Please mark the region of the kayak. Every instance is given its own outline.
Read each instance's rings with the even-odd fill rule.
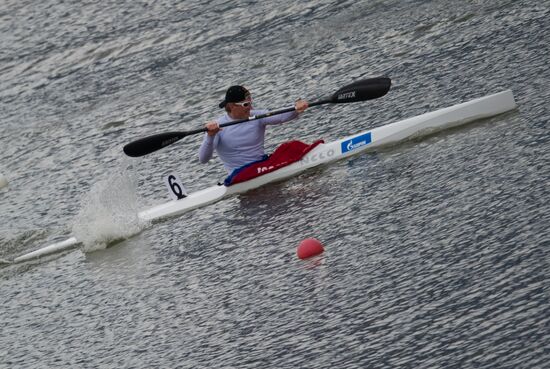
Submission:
[[[299,161],[272,172],[260,176],[247,181],[229,186],[221,185],[215,185],[199,191],[194,192],[180,199],[166,202],[142,211],[138,213],[138,218],[144,221],[154,222],[163,219],[180,215],[197,208],[203,207],[233,195],[245,192],[272,182],[280,181],[298,174],[314,167],[386,146],[408,139],[418,137],[441,130],[462,125],[473,121],[491,117],[515,109],[516,105],[512,91],[504,91],[438,110],[364,131],[332,142],[319,144]],[[13,260],[17,263],[50,254],[73,248],[80,243],[74,236],[61,242],[50,245],[20,256]]]
[[[138,216],[141,220],[154,221],[164,218],[180,215],[186,212],[218,201],[228,196],[245,192],[271,182],[279,181],[297,174],[316,166],[345,158],[368,150],[395,143],[411,137],[431,133],[437,130],[458,126],[472,121],[493,116],[516,108],[513,93],[509,90],[481,98],[372,129],[328,143],[320,144],[303,157],[300,161],[248,181],[230,186],[217,185],[190,194],[182,199],[165,203],[140,212]]]

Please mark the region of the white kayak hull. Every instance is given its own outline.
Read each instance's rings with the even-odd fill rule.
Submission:
[[[69,239],[56,243],[46,246],[37,250],[20,256],[14,259],[14,262],[17,263],[37,258],[43,256],[71,249],[72,248],[79,244],[79,241],[74,237],[69,238]]]
[[[473,100],[375,128],[335,141],[318,145],[299,161],[290,165],[245,182],[229,186],[217,185],[190,194],[185,198],[161,204],[140,212],[138,216],[141,220],[154,221],[179,215],[197,208],[211,204],[231,195],[245,192],[271,182],[282,180],[293,176],[310,168],[358,154],[365,151],[396,143],[413,137],[417,137],[447,128],[454,127],[473,121],[494,116],[515,109],[516,105],[512,91],[508,90]],[[75,247],[79,242],[72,237],[66,240],[40,249],[16,258],[13,262],[20,262]]]
[[[338,160],[369,150],[396,143],[415,136],[420,136],[440,130],[465,124],[472,121],[489,117],[514,109],[516,106],[512,92],[508,90],[500,93],[488,96],[386,125],[366,131],[335,141],[318,145],[301,160],[283,168],[248,181],[227,187],[220,185],[214,186],[191,194],[185,198],[159,205],[141,212],[137,215],[144,220],[151,221],[179,215],[195,208],[210,204],[230,195],[242,193],[269,183],[291,177],[312,167]]]

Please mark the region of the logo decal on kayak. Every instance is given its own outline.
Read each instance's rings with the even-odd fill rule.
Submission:
[[[342,153],[358,149],[370,143],[371,143],[371,132],[369,132],[362,135],[354,137],[341,143],[341,149]]]
[[[335,150],[331,148],[327,149],[329,150],[325,150],[318,152],[312,153],[305,156],[301,159],[301,162],[306,165],[310,163],[321,162],[327,161],[329,159],[335,155]]]

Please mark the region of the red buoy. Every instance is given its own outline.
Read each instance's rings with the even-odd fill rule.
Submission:
[[[297,249],[297,254],[298,258],[303,259],[318,255],[324,252],[324,248],[322,244],[317,239],[313,238],[308,238],[301,241]]]

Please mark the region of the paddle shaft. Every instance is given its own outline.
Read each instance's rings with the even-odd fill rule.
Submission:
[[[252,120],[261,119],[273,116],[295,111],[295,107],[288,107],[290,108],[285,108],[277,110],[271,111],[267,113],[255,116],[251,116],[247,118],[220,124],[220,128],[242,123],[247,122]],[[310,103],[307,106],[312,107],[332,102],[325,99]],[[187,131],[188,136],[189,135],[202,132],[206,132],[207,131],[206,127],[201,129],[191,131]]]

